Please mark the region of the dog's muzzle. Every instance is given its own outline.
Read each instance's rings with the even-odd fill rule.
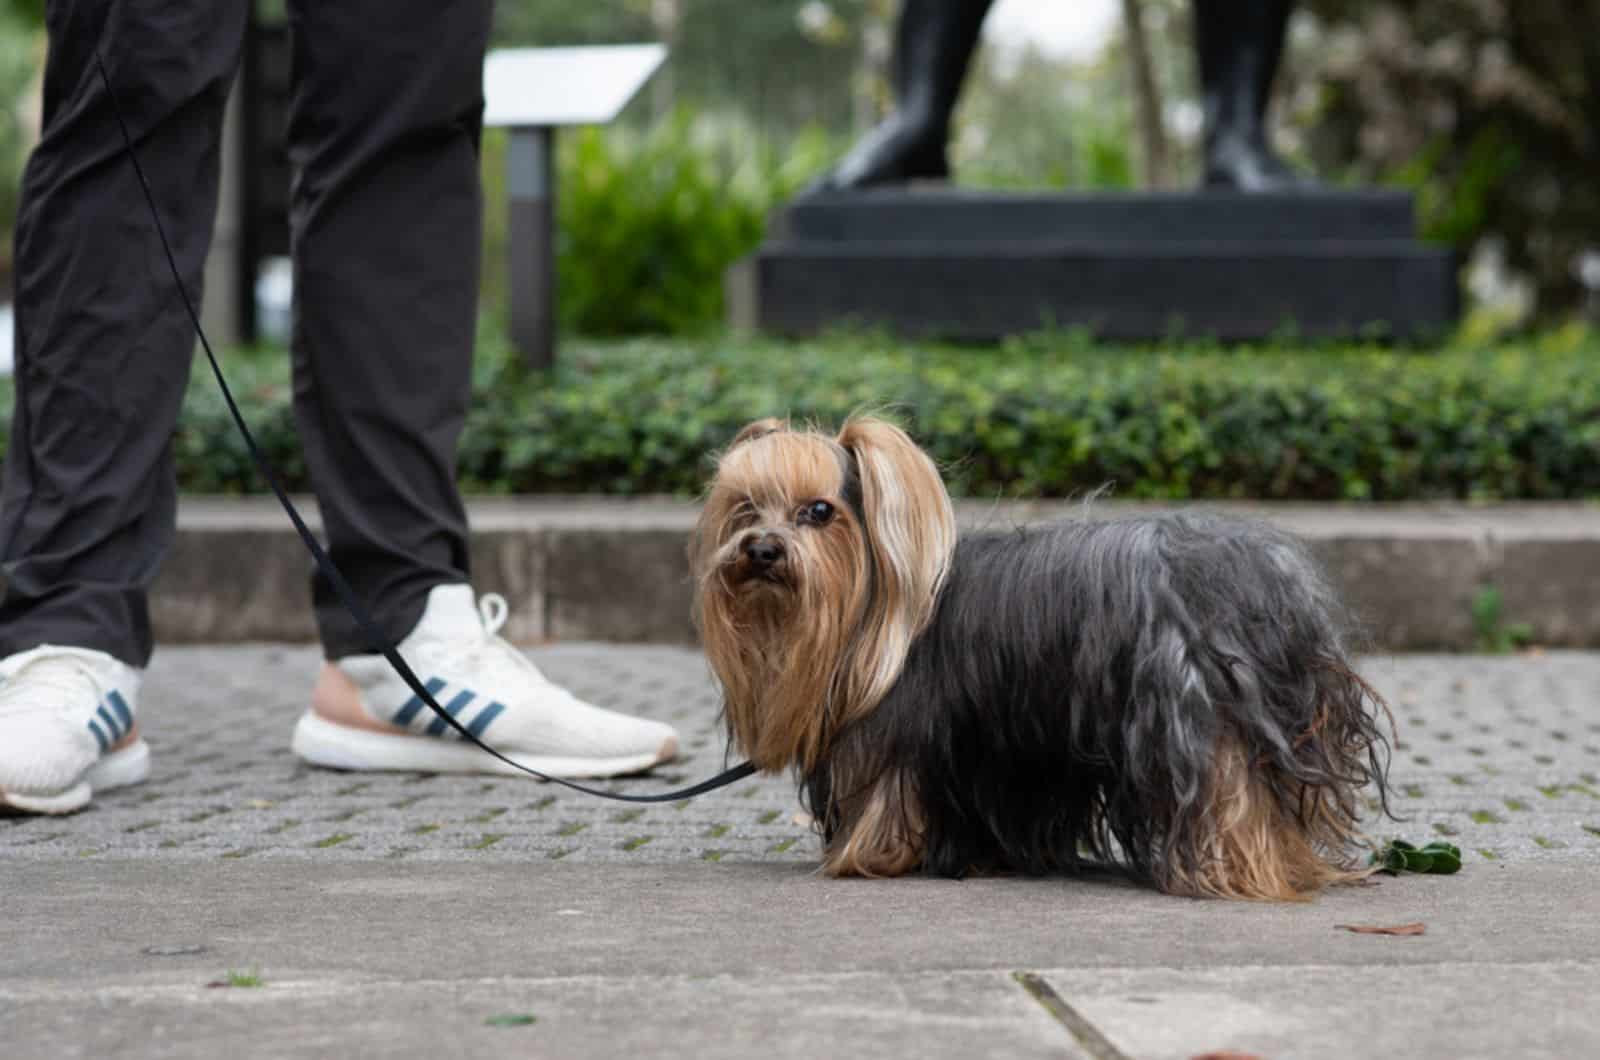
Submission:
[[[771,582],[780,582],[787,563],[787,544],[781,536],[771,533],[756,533],[746,538],[740,547],[735,566],[735,574],[739,581],[759,580]]]

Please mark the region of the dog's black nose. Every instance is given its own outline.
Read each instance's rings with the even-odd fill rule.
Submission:
[[[751,538],[744,546],[745,555],[752,568],[758,571],[768,570],[785,556],[785,547],[782,539],[770,534]]]

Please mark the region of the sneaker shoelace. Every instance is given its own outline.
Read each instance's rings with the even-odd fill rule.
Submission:
[[[508,641],[498,635],[509,617],[509,606],[503,595],[485,592],[479,599],[477,605],[482,624],[482,636],[442,641],[441,664],[452,667],[459,667],[487,677],[491,682],[505,681],[513,686],[530,684],[547,685],[549,681],[526,656]]]
[[[44,712],[63,712],[64,707],[98,703],[101,692],[99,683],[86,664],[64,651],[31,660],[0,683],[0,716],[16,716]]]

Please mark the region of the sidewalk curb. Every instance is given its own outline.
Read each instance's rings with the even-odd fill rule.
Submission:
[[[1471,605],[1486,586],[1499,589],[1504,623],[1529,623],[1536,643],[1556,647],[1600,648],[1600,506],[1583,504],[1469,505],[1215,504],[1203,508],[1264,518],[1303,536],[1367,625],[1372,650],[1472,650],[1478,641]],[[516,641],[579,640],[693,644],[685,547],[698,507],[680,499],[538,498],[474,500],[469,506],[475,583],[480,590],[504,593],[513,608],[506,633]],[[309,558],[282,512],[269,498],[186,498],[180,504],[178,537],[152,592],[152,614],[158,640],[168,642],[312,641],[316,635],[308,603]],[[1078,513],[1079,505],[1062,503],[958,504],[962,528],[1002,528]],[[1162,510],[1175,505],[1105,502],[1092,508],[1099,517]],[[314,504],[303,509],[315,527]]]

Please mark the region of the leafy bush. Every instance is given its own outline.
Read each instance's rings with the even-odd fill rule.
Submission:
[[[41,55],[40,38],[34,19],[36,13],[13,5],[0,5],[0,278],[8,272],[12,250],[12,232],[21,178],[28,148],[22,97],[35,76]],[[3,280],[0,280],[0,297],[4,297]]]
[[[504,341],[486,334],[477,367],[475,404],[461,443],[460,471],[469,490],[493,492],[696,493],[703,485],[708,456],[749,419],[777,413],[834,423],[855,409],[879,407],[898,413],[945,467],[954,492],[981,497],[1058,497],[1112,485],[1119,497],[1362,500],[1538,498],[1600,498],[1600,377],[1592,368],[1600,342],[1579,328],[1517,346],[1422,353],[1366,348],[1237,351],[1196,346],[1164,351],[1093,348],[1068,336],[1044,336],[990,351],[911,346],[870,337],[841,337],[813,344],[750,343],[728,339],[569,344],[551,376],[523,377]],[[175,446],[181,483],[189,491],[253,491],[261,488],[209,379],[197,373]],[[230,358],[228,368],[254,429],[296,487],[306,487],[282,360]]]
[[[728,266],[760,244],[769,212],[792,196],[827,161],[828,143],[820,133],[805,137],[781,151],[739,125],[683,111],[643,132],[628,127],[586,128],[558,137],[557,309],[563,329],[586,335],[695,334],[719,326],[723,319],[723,276]],[[490,212],[485,250],[485,289],[491,304],[504,300],[505,223],[502,208],[503,137],[488,140],[484,168]]]
[[[1321,21],[1314,42],[1285,67],[1290,79],[1310,87],[1317,104],[1309,142],[1326,169],[1344,168],[1352,179],[1393,181],[1416,191],[1423,234],[1463,248],[1499,246],[1511,271],[1532,281],[1538,314],[1555,320],[1584,305],[1600,245],[1600,193],[1594,180],[1596,99],[1600,99],[1600,35],[1593,32],[1600,4],[1592,0],[1311,0],[1305,8]]]

